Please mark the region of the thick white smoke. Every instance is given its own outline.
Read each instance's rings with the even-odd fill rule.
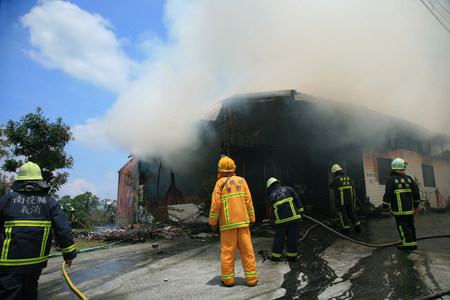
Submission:
[[[195,148],[198,132],[189,125],[211,104],[237,93],[292,89],[319,97],[362,105],[386,114],[399,117],[433,130],[449,134],[450,90],[450,35],[419,0],[337,1],[316,0],[312,1],[287,1],[233,0],[221,1],[199,0],[168,0],[166,6],[166,24],[169,34],[169,41],[164,43],[157,39],[145,41],[148,59],[135,66],[136,62],[129,62],[129,69],[140,69],[139,78],[129,83],[104,117],[75,128],[77,141],[81,141],[92,132],[106,135],[111,142],[137,155],[159,154],[166,156],[181,148]],[[127,57],[119,59],[126,63]]]

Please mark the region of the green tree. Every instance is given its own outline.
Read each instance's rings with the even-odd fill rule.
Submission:
[[[0,174],[0,197],[10,192],[10,187],[11,187],[13,183],[15,178],[12,175],[8,176],[7,174],[1,173]],[[0,160],[9,155],[9,149],[10,143],[4,137],[4,125],[0,125]]]
[[[97,225],[98,219],[100,214],[99,210],[100,206],[100,201],[98,197],[94,195],[90,192],[85,192],[85,193],[77,196],[70,200],[70,204],[72,208],[74,208],[76,216],[79,222],[84,226],[90,226]],[[65,197],[67,196],[63,196],[62,199]]]
[[[72,207],[76,209],[77,210],[85,211],[89,211],[96,210],[100,205],[100,201],[98,197],[90,192],[84,192],[86,193],[77,196],[72,199],[70,203]]]
[[[4,130],[5,132],[4,125],[0,125],[0,160],[9,155],[10,153],[8,149],[9,149],[10,145],[9,141],[6,138],[5,140],[5,135]]]
[[[27,161],[31,161],[39,165],[42,171],[43,178],[51,187],[50,194],[54,194],[60,187],[66,183],[69,175],[67,172],[58,172],[55,170],[64,169],[71,169],[74,162],[72,156],[65,152],[65,148],[69,141],[74,139],[69,126],[62,122],[62,118],[57,118],[55,122],[50,122],[49,119],[45,118],[42,109],[38,107],[35,113],[30,113],[22,117],[19,122],[9,120],[4,132],[11,147],[11,153],[7,154],[2,169],[9,172],[17,172],[18,168]]]
[[[10,176],[10,177],[5,174],[0,173],[0,197],[10,192],[10,189],[15,179],[14,180],[14,176]]]

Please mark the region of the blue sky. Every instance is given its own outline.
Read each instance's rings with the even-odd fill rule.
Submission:
[[[199,0],[182,1],[106,0],[42,1],[20,0],[0,0],[0,125],[11,119],[18,122],[19,118],[41,106],[46,117],[54,120],[59,117],[72,128],[75,138],[66,149],[75,161],[68,183],[59,194],[75,196],[89,190],[102,199],[117,199],[117,172],[127,162],[129,153],[142,157],[154,155],[178,157],[179,149],[196,146],[197,133],[187,125],[213,103],[238,93],[291,89],[316,96],[365,106],[371,109],[402,118],[438,132],[450,134],[450,100],[450,35],[419,0],[339,1],[285,1],[235,0],[221,1]],[[439,0],[441,4],[450,9],[449,0]]]
[[[26,52],[36,48],[30,43],[30,28],[24,28],[21,18],[40,2],[34,1],[2,1],[0,3],[0,62],[0,96],[2,109],[0,111],[0,124],[5,124],[10,119],[18,122],[20,117],[41,107],[46,117],[53,121],[60,116],[72,128],[77,124],[84,124],[89,118],[100,118],[117,98],[118,92],[86,80],[79,79],[59,68],[48,68],[29,56]],[[90,14],[98,14],[114,23],[113,31],[117,39],[128,39],[120,49],[124,55],[137,61],[143,59],[144,54],[131,45],[145,35],[156,35],[162,40],[166,40],[166,33],[163,21],[163,1],[127,1],[127,5],[119,5],[119,1],[98,1],[82,1],[70,2]],[[89,190],[102,198],[117,199],[117,171],[127,162],[129,153],[127,149],[95,148],[78,144],[77,140],[70,142],[66,150],[75,158],[75,166],[70,172],[69,184],[61,191],[74,196]]]

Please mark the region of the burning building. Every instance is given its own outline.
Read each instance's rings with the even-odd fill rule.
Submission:
[[[144,193],[147,201],[168,205],[184,203],[187,197],[195,194],[195,188],[203,179],[217,175],[217,163],[222,155],[230,156],[237,165],[236,173],[246,179],[251,191],[257,218],[267,218],[267,201],[266,180],[273,176],[280,180],[282,184],[294,187],[301,195],[303,205],[316,212],[328,212],[333,210],[332,192],[328,186],[331,179],[330,167],[337,162],[355,182],[356,195],[364,203],[380,206],[392,159],[400,157],[408,162],[406,173],[416,179],[421,189],[423,198],[432,207],[447,205],[450,194],[450,175],[449,160],[450,136],[436,133],[397,117],[388,116],[360,106],[319,98],[289,90],[236,95],[218,102],[207,111],[196,125],[202,133],[198,148],[183,149],[184,165],[154,157],[143,160],[133,159],[119,171],[119,190],[118,194],[119,218],[135,215],[137,208],[132,199],[132,189],[123,184],[129,168],[142,186],[146,182]]]

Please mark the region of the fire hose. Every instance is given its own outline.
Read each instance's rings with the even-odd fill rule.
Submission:
[[[305,234],[299,241],[304,240],[309,232],[314,228],[320,225],[321,226],[344,238],[350,241],[364,246],[373,247],[386,247],[395,245],[403,243],[402,242],[402,241],[379,245],[370,244],[358,241],[350,238],[332,229],[326,225],[319,221],[313,218],[306,215],[302,216],[316,223],[318,223],[309,228]],[[434,235],[416,238],[418,240],[430,238],[449,237],[450,237],[450,234],[444,234],[442,235]]]
[[[69,277],[65,269],[65,260],[62,265],[62,270],[65,278],[69,285],[72,289],[81,299],[86,300],[88,299],[74,286]],[[115,245],[128,240],[131,238],[127,238],[127,239],[122,240],[115,243],[110,244],[102,246],[95,247],[89,248],[84,249],[77,251],[78,253],[106,247]],[[49,255],[49,257],[62,255],[62,253],[56,253],[58,254],[53,254]]]
[[[72,289],[81,299],[86,300],[88,299],[72,284],[72,283],[65,269],[65,260],[62,265],[62,270],[67,282]]]
[[[306,215],[302,216],[316,223],[308,229],[304,235],[299,241],[300,241],[304,240],[310,231],[314,228],[320,225],[321,226],[352,242],[365,246],[372,247],[386,247],[402,243],[401,241],[387,244],[377,245],[369,244],[352,239],[332,229],[321,222],[313,218]],[[427,300],[436,299],[445,295],[446,295],[450,294],[450,290],[445,290],[440,292],[417,299],[415,300]],[[444,234],[442,235],[436,235],[421,237],[417,238],[417,240],[431,238],[446,237],[450,237],[450,234]]]

